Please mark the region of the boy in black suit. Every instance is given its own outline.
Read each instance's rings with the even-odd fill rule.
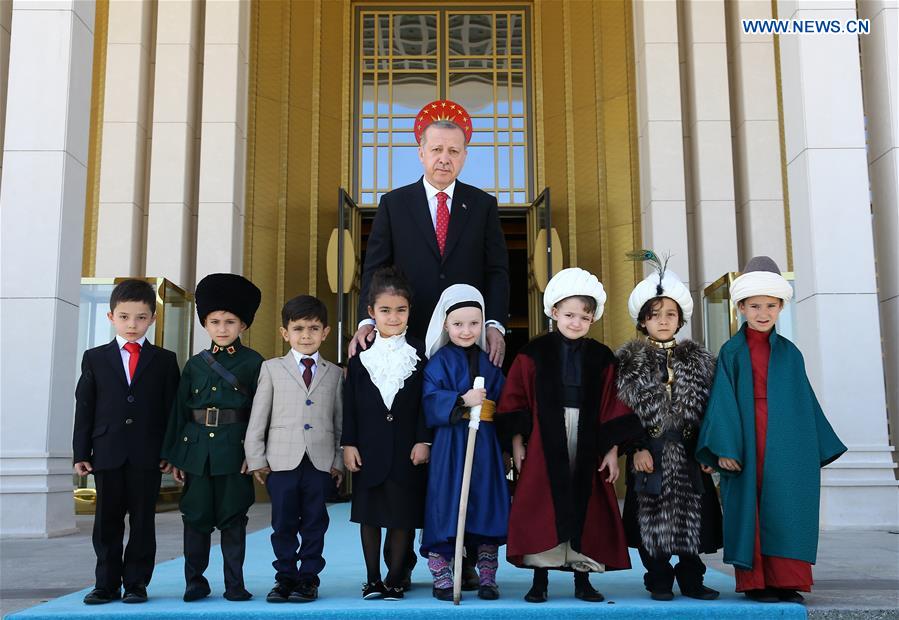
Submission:
[[[94,475],[97,493],[96,509],[92,539],[97,558],[95,588],[84,599],[85,604],[102,604],[121,598],[120,586],[124,585],[123,603],[141,603],[147,600],[146,587],[150,580],[155,562],[155,507],[162,473],[172,470],[166,461],[160,459],[161,445],[180,376],[176,355],[147,341],[145,334],[155,320],[156,296],[152,286],[145,281],[130,279],[117,284],[111,295],[108,317],[116,332],[116,338],[108,344],[85,351],[82,361],[82,373],[76,388],[76,408],[73,437],[74,469],[79,476]],[[123,555],[124,519],[127,512],[131,534]]]

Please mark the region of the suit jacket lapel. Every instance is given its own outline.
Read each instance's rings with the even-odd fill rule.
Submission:
[[[111,369],[114,375],[117,376],[126,390],[128,389],[128,383],[124,368],[120,350],[117,339],[113,339],[106,349],[105,354],[111,366]]]
[[[435,227],[431,219],[429,206],[426,192],[424,186],[422,177],[415,185],[412,204],[408,205],[411,216],[421,230],[424,238],[428,246],[437,260],[440,261],[441,257],[437,243]]]
[[[461,237],[466,226],[469,215],[469,209],[465,202],[466,194],[463,184],[457,180],[452,201],[452,206],[443,261],[447,259],[455,246]]]
[[[323,377],[330,369],[330,364],[327,362],[320,356],[316,371],[309,389],[310,394],[313,392],[321,381]]]
[[[309,391],[306,387],[297,363],[292,351],[289,351],[286,355],[281,358],[284,365],[287,368],[288,372],[294,379],[304,393],[308,394]]]
[[[145,369],[151,361],[156,352],[156,347],[147,340],[145,340],[140,352],[137,366],[135,370],[134,377],[132,377],[131,385],[133,386],[142,375]]]

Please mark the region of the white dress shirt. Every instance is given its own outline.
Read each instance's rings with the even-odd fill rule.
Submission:
[[[436,234],[437,220],[437,209],[438,205],[437,194],[441,191],[448,195],[447,202],[448,213],[452,214],[452,208],[453,196],[456,183],[455,179],[446,189],[440,190],[429,183],[424,176],[422,179],[427,198],[431,220]],[[505,328],[500,322],[493,320],[488,320],[484,322],[485,328],[492,326],[499,330],[503,334],[505,334]],[[357,329],[364,325],[375,325],[375,321],[370,318],[366,318],[359,321]]]
[[[314,378],[318,366],[319,358],[319,353],[317,350],[313,355],[309,356],[305,355],[293,349],[290,349],[300,370],[301,376],[306,367],[302,364],[302,360],[308,358],[312,359],[314,363],[311,367],[312,377]]]
[[[123,365],[125,377],[128,384],[131,385],[131,379],[129,367],[129,363],[131,354],[123,347],[129,341],[116,334],[116,340],[119,347],[119,350]],[[133,342],[135,342],[140,345],[142,349],[146,340],[146,335]]]

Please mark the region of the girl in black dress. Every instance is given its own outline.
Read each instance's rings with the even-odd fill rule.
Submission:
[[[342,441],[345,466],[353,473],[353,494],[351,520],[360,524],[362,546],[368,577],[363,587],[363,598],[403,599],[403,590],[400,584],[404,572],[406,551],[414,537],[415,529],[423,526],[425,488],[430,437],[421,408],[422,372],[426,361],[423,342],[405,336],[410,308],[411,291],[405,279],[392,267],[385,267],[373,274],[367,311],[375,323],[376,338],[370,346],[349,360],[345,387]],[[380,574],[381,528],[387,528],[388,572],[383,583]]]

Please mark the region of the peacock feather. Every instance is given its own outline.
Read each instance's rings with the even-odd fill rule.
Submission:
[[[625,254],[629,260],[640,262],[646,262],[653,266],[659,276],[659,283],[657,286],[657,291],[660,296],[662,293],[662,282],[670,257],[670,253],[662,260],[652,249],[642,249],[628,252]]]

